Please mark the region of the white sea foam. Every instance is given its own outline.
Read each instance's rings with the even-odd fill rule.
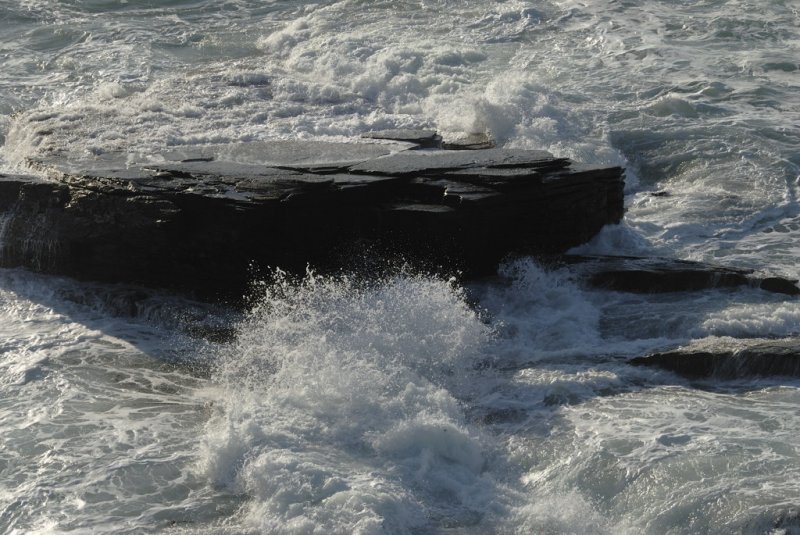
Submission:
[[[172,352],[193,351],[203,347],[179,336],[169,337],[145,320],[111,314],[116,288],[83,287],[67,280],[46,278],[18,271],[0,270],[0,320],[2,338],[0,372],[0,420],[3,424],[0,459],[3,469],[4,491],[0,493],[1,529],[9,533],[59,533],[74,530],[117,531],[120,517],[134,511],[140,520],[129,517],[126,529],[133,532],[174,521],[185,521],[186,510],[212,521],[218,514],[204,506],[205,482],[192,477],[187,468],[191,461],[191,444],[180,430],[193,428],[205,419],[206,388],[202,379],[190,373],[192,368],[166,364]],[[102,306],[104,300],[92,293],[107,292],[110,306]],[[178,508],[163,505],[181,502]]]
[[[800,335],[800,303],[794,300],[786,303],[770,304],[763,303],[753,304],[741,304],[733,305],[710,315],[703,323],[697,331],[719,336],[732,336],[741,338],[752,337],[783,337]]]
[[[657,249],[625,220],[619,224],[607,225],[601,229],[599,233],[587,243],[570,249],[569,254],[586,255],[637,256],[653,256],[658,253]]]
[[[217,376],[227,391],[221,414],[209,422],[201,468],[213,481],[253,497],[245,513],[247,523],[258,529],[289,533],[320,529],[330,533],[403,532],[426,525],[435,517],[457,525],[474,523],[485,507],[480,497],[491,492],[492,483],[481,474],[485,462],[481,434],[466,423],[458,397],[465,377],[490,337],[490,331],[466,305],[458,290],[445,281],[415,277],[400,277],[362,288],[351,281],[309,276],[299,284],[284,278],[269,286],[239,330],[239,337],[223,358]]]
[[[537,81],[537,76],[525,72],[522,64],[510,70],[497,67],[515,59],[513,42],[521,31],[541,25],[544,16],[517,2],[497,7],[482,7],[459,14],[431,5],[425,7],[426,16],[441,21],[458,14],[463,23],[452,28],[453,37],[468,31],[476,44],[431,37],[422,28],[400,19],[388,21],[395,32],[387,32],[383,8],[362,8],[355,20],[341,19],[354,6],[347,2],[310,9],[282,27],[268,24],[237,64],[219,61],[212,53],[196,69],[153,77],[122,70],[99,76],[85,91],[43,103],[13,119],[4,150],[6,160],[17,164],[27,157],[51,151],[84,151],[87,138],[96,152],[123,149],[149,151],[168,145],[234,141],[275,137],[326,138],[357,135],[367,129],[413,126],[437,126],[446,137],[467,132],[490,132],[500,143],[556,149],[560,154],[603,163],[622,163],[622,158],[601,139],[586,138],[586,125],[580,115],[566,112],[564,96]],[[105,63],[107,51],[98,47],[94,61]],[[517,28],[506,35],[494,33],[499,27],[506,31]],[[491,48],[482,45],[487,39],[496,44]],[[167,56],[165,71],[172,70]]]
[[[300,282],[279,274],[276,281],[263,287],[257,305],[240,326],[237,341],[224,352],[216,377],[224,388],[217,415],[208,422],[198,469],[218,485],[250,497],[238,517],[247,527],[279,533],[331,532],[390,533],[437,530],[446,525],[466,533],[538,531],[619,533],[622,525],[597,510],[582,493],[519,483],[520,459],[515,459],[520,424],[498,424],[498,430],[514,428],[514,434],[490,436],[464,413],[465,402],[488,415],[512,409],[532,412],[533,421],[551,425],[552,407],[590,400],[603,391],[628,389],[627,380],[611,369],[594,372],[574,363],[556,371],[528,369],[510,381],[490,370],[481,371],[474,366],[499,355],[509,364],[521,348],[541,347],[552,356],[565,347],[552,332],[532,340],[530,333],[558,328],[573,345],[570,351],[585,351],[585,345],[597,340],[595,333],[574,339],[597,311],[569,293],[580,294],[564,273],[549,273],[525,262],[506,269],[517,278],[515,289],[490,289],[479,299],[502,332],[497,335],[465,302],[463,292],[447,281],[408,275],[368,283],[310,275]],[[503,295],[531,325],[523,332],[509,329],[510,310],[493,308]],[[541,310],[565,309],[556,318],[538,314],[529,301],[549,286]]]
[[[580,289],[568,271],[548,271],[524,260],[504,268],[511,284],[482,284],[471,288],[470,295],[479,302],[481,315],[466,306],[464,293],[447,281],[407,275],[366,284],[351,280],[312,276],[293,282],[283,276],[263,288],[264,294],[240,328],[237,341],[224,353],[216,376],[224,388],[217,415],[208,422],[198,469],[223,488],[250,496],[238,519],[252,528],[277,532],[403,532],[457,525],[465,533],[530,531],[628,533],[672,524],[646,502],[636,503],[636,514],[618,503],[618,496],[636,492],[639,474],[665,469],[675,489],[692,484],[689,473],[666,461],[678,451],[694,461],[720,449],[720,443],[706,436],[722,422],[703,424],[679,405],[689,389],[660,386],[659,381],[675,381],[674,376],[602,358],[590,366],[582,359],[602,352],[641,354],[646,348],[668,343],[666,338],[646,341],[639,335],[601,337],[603,318],[615,304],[594,302],[594,294]],[[687,507],[703,506],[711,498],[698,489],[686,502]],[[664,336],[685,336],[685,325],[662,326]],[[708,397],[716,403],[735,408],[738,402],[726,395]],[[605,409],[622,411],[603,425],[595,420]],[[667,507],[682,510],[683,502],[676,496],[664,496]],[[766,413],[752,413],[752,426],[757,426]],[[785,456],[774,459],[781,466],[792,460]]]
[[[661,532],[673,525],[679,516],[685,519],[684,532],[722,532],[740,529],[751,532],[747,525],[749,512],[776,498],[776,510],[786,506],[785,498],[798,495],[800,491],[792,474],[798,470],[796,448],[787,449],[781,445],[798,423],[790,399],[798,394],[795,389],[758,389],[740,396],[675,387],[660,387],[648,392],[632,392],[618,397],[598,398],[582,406],[571,407],[563,414],[570,422],[563,438],[592,459],[588,464],[580,460],[546,476],[559,480],[586,477],[587,469],[596,472],[592,479],[602,484],[594,489],[594,502],[613,516],[619,515],[647,532]],[[783,473],[788,476],[772,483],[763,481],[767,473]],[[570,446],[558,452],[560,456],[569,455]],[[631,508],[637,511],[636,517],[627,513]]]
[[[790,531],[797,527],[797,384],[788,380],[704,384],[701,391],[670,373],[626,366],[624,358],[704,339],[708,344],[754,337],[798,335],[796,301],[751,289],[645,296],[588,289],[567,269],[552,270],[523,260],[504,268],[501,279],[460,289],[447,281],[410,275],[371,283],[312,278],[301,284],[271,284],[230,347],[214,348],[182,336],[173,310],[194,307],[157,296],[131,303],[125,292],[100,299],[94,287],[12,271],[0,271],[2,429],[0,529],[17,532],[174,530],[187,533],[294,532],[661,533]],[[626,219],[574,252],[676,256],[771,270],[797,278],[798,225],[797,14],[788,3],[713,3],[525,2],[255,2],[251,1],[95,2],[27,0],[0,4],[1,47],[6,57],[0,71],[0,170],[24,169],[25,158],[46,154],[99,155],[116,149],[142,155],[171,146],[286,138],[347,140],[369,129],[432,126],[447,136],[486,131],[505,147],[546,149],[560,156],[627,168]],[[212,384],[183,366],[203,349],[202,359],[221,358]]]
[[[99,318],[103,329],[93,333],[72,322],[73,334],[55,333],[52,342],[36,341],[46,358],[24,359],[18,334],[5,350],[23,365],[8,388],[27,389],[19,402],[36,404],[38,388],[57,403],[19,414],[20,439],[35,430],[42,444],[53,444],[52,434],[82,423],[86,442],[71,437],[68,452],[101,460],[80,465],[88,475],[83,483],[58,487],[76,500],[55,530],[78,518],[105,526],[106,495],[129,501],[124,492],[153,478],[159,483],[137,502],[149,509],[142,522],[182,520],[181,507],[193,511],[221,532],[249,530],[280,532],[409,532],[453,526],[466,533],[535,531],[633,533],[677,522],[650,508],[651,501],[619,500],[642,489],[638,474],[660,473],[673,489],[691,489],[685,501],[669,493],[660,498],[668,510],[705,506],[712,494],[708,486],[693,488],[689,474],[667,460],[678,453],[688,459],[726,455],[745,445],[732,434],[723,443],[707,437],[730,423],[695,418],[705,409],[683,410],[693,391],[661,386],[675,378],[602,358],[594,362],[591,355],[625,348],[624,337],[604,335],[605,316],[616,307],[579,287],[568,271],[549,271],[523,260],[504,269],[512,284],[486,283],[470,288],[470,299],[478,299],[480,314],[467,305],[465,292],[449,281],[407,274],[375,282],[310,276],[299,282],[283,276],[263,286],[253,311],[238,325],[237,341],[214,350],[219,361],[213,388],[139,364],[139,348],[163,352],[142,324]],[[750,412],[751,425],[788,433],[794,423],[778,429],[765,407],[790,407],[796,388],[753,394],[759,408]],[[738,465],[745,475],[794,493],[793,487],[773,471],[792,459],[780,452],[759,476],[752,465]],[[722,394],[709,397],[726,411],[746,410],[734,395]],[[89,323],[83,304],[62,303],[56,294],[49,302]],[[49,481],[46,468],[22,493],[33,496]],[[123,474],[109,485],[97,478],[106,473],[104,458]],[[753,431],[773,448],[784,448],[785,436]],[[33,310],[44,326],[60,324],[62,315]],[[79,465],[48,453],[47,460],[72,472]],[[94,397],[95,411],[80,415],[87,391]],[[185,470],[191,460],[196,469],[178,474],[163,463],[179,463]],[[198,490],[188,498],[174,493],[184,484]],[[14,525],[32,527],[23,508]],[[3,305],[15,317],[12,305],[31,307],[18,298]],[[678,336],[686,326],[672,325],[663,333]],[[748,515],[733,515],[732,527],[748,521]],[[774,496],[760,495],[764,507],[777,503]],[[23,291],[28,275],[12,284]],[[200,525],[184,530],[193,534],[207,529]],[[643,343],[641,336],[630,332],[634,345]],[[714,485],[731,485],[732,479],[720,478]],[[731,510],[721,507],[715,514],[721,519]],[[487,359],[502,366],[482,369]]]
[[[528,258],[505,265],[501,271],[502,275],[509,277],[510,285],[477,288],[479,302],[496,321],[502,334],[507,340],[500,353],[494,356],[500,364],[534,361],[547,357],[572,357],[594,352],[594,348],[600,343],[599,323],[600,317],[599,309],[582,293],[569,270],[547,271]]]

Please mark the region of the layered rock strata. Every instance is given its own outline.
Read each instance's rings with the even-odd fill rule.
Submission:
[[[408,150],[419,145],[406,142],[330,143],[303,141],[269,141],[178,149],[154,155],[106,154],[79,159],[56,157],[32,160],[29,164],[47,178],[8,176],[0,177],[0,264],[100,281],[127,282],[192,291],[205,296],[243,291],[250,276],[250,266],[277,267],[292,271],[335,267],[354,268],[368,254],[395,257],[467,276],[488,273],[509,253],[556,253],[589,240],[605,224],[618,222],[623,214],[623,169],[583,166],[541,151],[496,149],[470,150]],[[385,132],[375,138],[389,139]],[[405,133],[406,140],[417,134]]]

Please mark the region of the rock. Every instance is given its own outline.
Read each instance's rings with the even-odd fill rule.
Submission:
[[[735,379],[756,376],[785,376],[800,377],[800,339],[790,338],[781,340],[765,340],[750,341],[738,340],[716,345],[701,345],[697,347],[690,346],[673,351],[653,354],[632,359],[631,365],[653,366],[669,370],[687,378],[696,379],[702,378]]]
[[[362,134],[361,137],[365,139],[398,141],[402,142],[413,143],[418,148],[442,148],[442,138],[433,130],[421,130],[400,129],[396,130],[389,130],[373,131]]]
[[[350,167],[350,172],[357,173],[400,176],[417,175],[435,175],[445,171],[472,168],[501,168],[508,167],[553,169],[564,166],[569,162],[565,159],[560,159],[545,151],[513,149],[488,149],[475,151],[441,151],[419,152],[402,152],[370,160]]]
[[[715,288],[746,286],[760,288],[767,291],[789,295],[800,295],[800,289],[793,280],[757,273],[753,270],[733,268],[676,259],[631,257],[566,255],[553,261],[575,265],[582,277],[590,286],[619,291],[638,293],[657,293],[701,290]]]
[[[769,276],[761,279],[756,279],[759,288],[770,292],[791,295],[798,295],[800,292],[797,285],[797,281],[778,277],[773,277]]]
[[[230,162],[276,168],[287,168],[305,171],[321,169],[345,169],[350,166],[408,149],[409,145],[399,144],[349,143],[340,143],[312,141],[274,140],[263,142],[237,143],[221,145],[209,145],[203,149],[203,157],[211,158],[213,161]],[[168,152],[166,158],[173,157]]]
[[[496,144],[486,133],[472,133],[461,137],[450,139],[442,143],[442,148],[449,150],[474,150],[495,148]]]
[[[127,282],[189,291],[200,297],[240,295],[246,289],[252,265],[304,272],[308,264],[319,269],[347,268],[364,261],[365,250],[465,276],[489,274],[508,253],[556,253],[589,240],[604,224],[619,221],[623,212],[623,171],[619,168],[589,168],[537,151],[491,149],[455,152],[438,150],[408,151],[408,144],[294,142],[276,141],[180,148],[153,155],[107,154],[84,159],[43,158],[29,163],[50,179],[13,175],[0,179],[0,210],[5,214],[0,249],[0,264],[100,281]]]

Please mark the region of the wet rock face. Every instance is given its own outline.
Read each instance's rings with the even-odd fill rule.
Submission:
[[[309,265],[319,268],[353,267],[370,251],[469,276],[491,272],[508,253],[556,253],[589,240],[604,224],[620,221],[623,213],[623,171],[619,168],[590,168],[538,151],[493,149],[461,151],[409,150],[417,145],[408,142],[342,143],[274,141],[178,149],[154,155],[107,154],[82,160],[55,158],[32,161],[31,165],[50,179],[14,176],[0,178],[0,210],[4,215],[0,256],[2,266],[19,266],[86,279],[138,283],[193,291],[205,296],[243,292],[252,264],[302,272]]]
[[[708,378],[721,379],[734,379],[750,377],[777,376],[785,376],[800,377],[800,339],[793,339],[747,342],[739,342],[739,347],[701,348],[687,348],[635,358],[630,361],[633,365],[651,366],[669,370],[687,378],[696,379]]]

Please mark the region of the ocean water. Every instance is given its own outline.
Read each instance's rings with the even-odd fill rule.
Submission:
[[[448,273],[422,274],[410,269],[371,279],[342,276],[292,278],[280,273],[254,283],[249,310],[236,311],[146,289],[85,283],[18,270],[0,269],[0,533],[93,533],[455,533],[800,534],[800,381],[787,377],[695,381],[627,364],[628,358],[692,343],[731,347],[749,340],[800,336],[800,301],[748,288],[643,296],[587,288],[569,268],[547,269],[524,257],[501,267],[498,280],[461,284]],[[626,217],[575,252],[648,255],[708,261],[800,279],[797,257],[800,246],[800,6],[794,1],[480,1],[0,0],[0,173],[27,172],[26,158],[44,154],[146,153],[175,146],[271,139],[351,140],[365,130],[431,126],[447,137],[486,131],[502,146],[542,149],[581,161],[627,167]]]

